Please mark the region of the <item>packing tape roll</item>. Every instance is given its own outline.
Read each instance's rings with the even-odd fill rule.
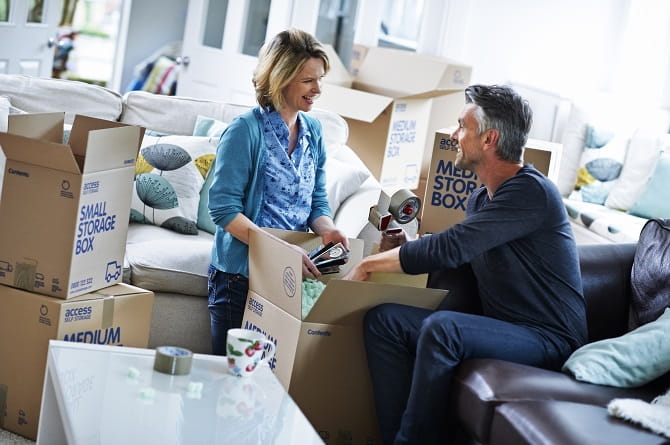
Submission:
[[[163,373],[173,375],[185,375],[190,373],[192,364],[193,355],[191,351],[187,349],[173,346],[162,346],[155,349],[156,351],[154,365],[154,370]]]

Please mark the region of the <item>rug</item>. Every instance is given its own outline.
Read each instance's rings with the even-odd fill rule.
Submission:
[[[637,424],[656,433],[664,436],[670,438],[670,391],[657,397],[650,403],[637,399],[613,399],[608,405],[608,412],[612,415]]]
[[[5,430],[0,429],[0,445],[34,445],[35,441],[30,440],[21,436],[17,435]]]

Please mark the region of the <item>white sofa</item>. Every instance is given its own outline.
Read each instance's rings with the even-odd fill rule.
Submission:
[[[637,242],[642,227],[649,218],[670,218],[670,206],[663,192],[670,187],[670,110],[642,105],[640,101],[651,99],[639,94],[633,99],[609,93],[597,93],[577,99],[569,99],[548,91],[511,82],[511,86],[530,101],[534,114],[534,124],[530,137],[562,143],[561,160],[557,183],[578,240],[583,243]]]
[[[154,291],[156,295],[149,343],[150,347],[169,344],[185,347],[195,352],[207,353],[211,350],[209,316],[207,305],[207,268],[209,264],[213,235],[200,229],[196,235],[185,235],[154,225],[133,222],[129,225],[124,268],[124,281]],[[142,92],[130,92],[123,96],[105,88],[68,80],[37,78],[15,75],[0,75],[0,131],[4,123],[1,114],[24,112],[66,112],[66,123],[71,122],[74,113],[146,127],[148,134],[192,135],[197,116],[205,116],[223,122],[229,122],[248,107],[183,97],[160,96]],[[330,112],[315,110],[310,112],[321,121],[328,154],[327,172],[329,197],[336,225],[351,238],[367,238],[368,245],[375,241],[374,237],[378,235],[367,222],[369,209],[379,199],[380,185],[358,157],[346,144],[348,136],[348,126],[342,118]]]

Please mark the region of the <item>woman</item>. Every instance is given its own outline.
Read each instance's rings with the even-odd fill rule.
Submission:
[[[348,248],[348,240],[334,225],[325,190],[325,151],[319,122],[304,113],[310,110],[321,91],[321,82],[329,67],[329,60],[321,44],[311,34],[291,28],[277,35],[261,49],[253,80],[259,106],[236,118],[221,136],[215,162],[214,178],[209,193],[209,212],[217,226],[209,274],[209,307],[211,319],[212,353],[225,355],[227,329],[241,326],[248,288],[248,244],[250,232],[269,227],[304,232],[310,228],[323,238],[323,242],[341,242]],[[303,277],[315,278],[321,275],[304,250],[291,244],[303,257]]]

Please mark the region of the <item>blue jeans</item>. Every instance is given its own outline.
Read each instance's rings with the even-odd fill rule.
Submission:
[[[226,355],[226,339],[228,329],[241,327],[248,289],[248,278],[238,274],[232,274],[223,272],[210,265],[208,271],[208,307],[210,312],[212,344],[212,355]]]
[[[443,426],[446,422],[451,377],[456,366],[464,360],[474,358],[495,358],[535,366],[558,369],[570,353],[572,348],[565,342],[552,342],[537,331],[530,328],[483,316],[449,311],[435,311],[389,303],[374,307],[366,314],[364,324],[364,337],[378,420],[384,444],[448,444],[447,432]]]

